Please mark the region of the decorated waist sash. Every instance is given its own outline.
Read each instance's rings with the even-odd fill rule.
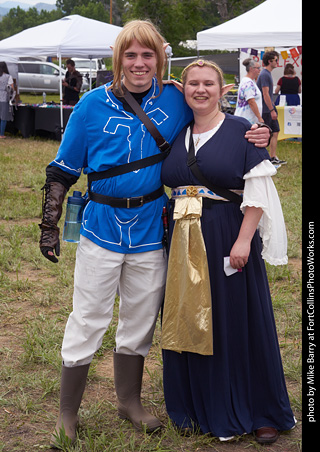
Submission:
[[[196,196],[204,197],[212,199],[219,201],[224,201],[228,202],[229,200],[219,195],[205,186],[179,186],[171,190],[171,196],[173,200],[179,197]],[[228,190],[240,196],[243,196],[243,190],[232,189],[233,190]]]

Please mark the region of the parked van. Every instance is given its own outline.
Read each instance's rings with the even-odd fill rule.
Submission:
[[[59,66],[51,62],[37,61],[20,61],[18,64],[18,75],[19,79],[18,82],[19,92],[38,92],[55,93],[59,94],[60,90],[59,81]],[[83,77],[83,82],[81,92],[88,90],[88,83]],[[64,79],[66,71],[65,69],[61,68],[62,80]]]

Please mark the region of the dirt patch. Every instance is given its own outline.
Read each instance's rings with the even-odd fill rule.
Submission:
[[[290,258],[288,264],[291,269],[293,269],[294,272],[297,276],[297,274],[301,274],[302,270],[302,260],[299,258]]]

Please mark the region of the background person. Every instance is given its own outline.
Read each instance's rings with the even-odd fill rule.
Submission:
[[[11,108],[10,110],[9,99],[9,90],[10,88],[14,89],[14,85],[13,80],[8,70],[6,62],[0,62],[0,139],[5,139],[5,132],[7,121],[13,121],[13,113]]]
[[[300,105],[300,98],[299,94],[302,90],[301,83],[300,79],[296,75],[293,64],[287,63],[284,69],[284,76],[279,79],[275,90],[275,94],[280,94],[275,101],[275,105],[279,105],[280,95],[286,95],[286,105],[291,106]]]
[[[269,151],[272,163],[278,166],[282,164],[286,164],[287,162],[279,159],[276,155],[278,135],[280,130],[277,111],[273,101],[273,80],[271,74],[272,71],[277,67],[279,55],[276,51],[271,51],[263,53],[263,63],[264,67],[258,77],[257,84],[263,96],[263,105],[262,116],[265,123],[271,128],[273,135],[270,142]]]
[[[258,151],[244,139],[244,131],[251,126],[245,119],[220,112],[218,101],[231,87],[223,85],[223,74],[215,64],[201,60],[186,67],[182,75],[186,102],[193,111],[195,124],[185,127],[176,139],[171,152],[162,167],[162,180],[168,186],[174,188],[170,218],[171,241],[162,328],[165,403],[171,420],[180,429],[209,433],[222,439],[253,432],[258,443],[273,443],[278,437],[278,431],[291,429],[295,424],[285,384],[264,259],[274,265],[286,264],[286,232],[280,202],[271,177],[276,171],[265,148]],[[241,206],[213,193],[196,178],[188,165],[192,145],[195,150],[196,160],[201,172],[211,183],[229,190],[244,190]]]
[[[79,94],[81,89],[82,83],[82,75],[76,70],[74,61],[71,59],[66,60],[67,70],[64,81],[62,83],[64,90],[63,103],[69,105],[75,105],[79,100]]]
[[[260,63],[250,58],[246,58],[242,63],[246,67],[247,74],[241,81],[238,89],[238,93],[236,109],[234,114],[245,118],[252,124],[259,122],[264,122],[262,116],[262,94],[256,83],[256,81],[259,75],[261,67]]]

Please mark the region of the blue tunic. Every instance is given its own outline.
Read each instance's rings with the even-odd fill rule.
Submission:
[[[153,155],[160,152],[155,141],[137,116],[124,110],[123,105],[105,85],[91,91],[83,96],[75,108],[70,118],[61,144],[55,160],[49,164],[76,176],[80,176],[82,169],[85,174],[104,170]],[[154,250],[162,248],[163,226],[161,220],[162,209],[167,200],[166,194],[154,201],[137,208],[116,208],[91,201],[86,205],[80,233],[100,246],[121,253],[134,253]],[[181,93],[172,85],[165,85],[160,97],[156,79],[153,79],[152,87],[142,102],[141,106],[155,124],[162,135],[171,144],[183,126],[191,120],[192,112],[187,106]],[[159,188],[162,183],[160,178],[162,162],[155,165],[126,174],[94,182],[91,186],[93,192],[113,197],[122,198],[136,197],[148,194]]]
[[[223,258],[230,255],[230,251],[238,235],[243,217],[238,205],[228,202],[220,202],[203,209],[201,222],[208,260],[212,298],[214,356],[207,356],[186,352],[179,353],[167,350],[163,350],[165,399],[168,413],[173,422],[181,427],[199,427],[204,434],[210,432],[215,436],[224,437],[251,432],[262,426],[274,427],[279,430],[287,430],[294,426],[294,419],[290,406],[285,383],[265,265],[261,255],[261,241],[257,232],[253,238],[248,262],[242,271],[227,277],[223,269]],[[211,182],[226,188],[242,189],[244,185],[243,175],[269,156],[265,149],[259,150],[245,140],[244,135],[250,124],[242,118],[227,115],[218,132],[197,152],[198,164],[204,174]],[[165,184],[172,187],[184,185],[200,185],[187,166],[187,153],[185,145],[185,130],[183,130],[175,142],[171,153],[162,166],[162,179]],[[170,231],[174,226],[170,220]]]

